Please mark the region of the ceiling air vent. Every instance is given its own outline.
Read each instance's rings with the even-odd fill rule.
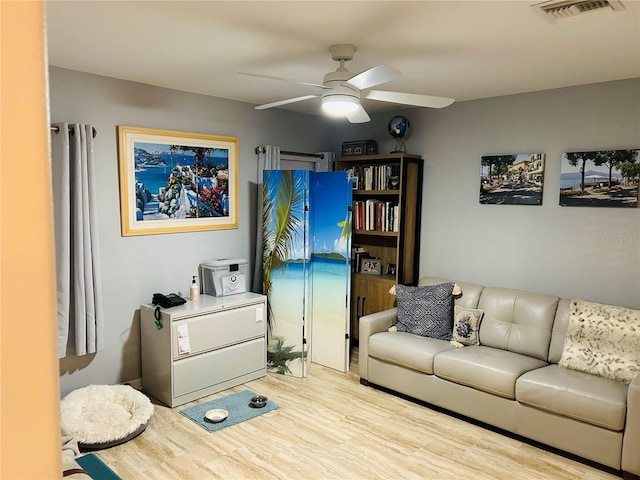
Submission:
[[[554,23],[559,20],[575,17],[599,11],[612,11],[623,10],[624,6],[620,0],[552,0],[535,4],[531,6],[535,11],[549,22]]]

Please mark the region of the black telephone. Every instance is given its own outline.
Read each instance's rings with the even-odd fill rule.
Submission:
[[[158,293],[154,293],[152,301],[153,305],[159,305],[164,308],[169,308],[181,305],[186,303],[186,300],[176,294],[172,293],[165,295]]]

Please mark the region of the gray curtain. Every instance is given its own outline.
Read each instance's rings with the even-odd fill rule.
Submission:
[[[263,246],[262,242],[263,218],[263,202],[262,198],[263,194],[263,170],[275,170],[280,168],[280,146],[265,145],[258,153],[257,182],[257,213],[256,244],[253,281],[252,286],[252,291],[258,293],[262,293],[263,289]]]
[[[52,160],[56,261],[58,341],[58,358],[66,357],[69,334],[74,336],[74,353],[80,356],[103,349],[104,337],[102,295],[94,177],[95,173],[93,149],[93,127],[89,125],[58,123],[56,132],[52,131]]]

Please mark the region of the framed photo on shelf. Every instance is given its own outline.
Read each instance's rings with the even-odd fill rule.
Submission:
[[[121,225],[123,236],[187,232],[238,228],[238,138],[125,126],[118,126]]]
[[[385,274],[395,276],[396,274],[396,264],[390,263],[388,263],[386,269]]]
[[[381,275],[382,267],[382,263],[381,259],[377,258],[362,258],[361,261],[361,265],[360,272],[364,274],[375,275]]]

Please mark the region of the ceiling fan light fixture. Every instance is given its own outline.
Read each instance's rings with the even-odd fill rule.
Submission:
[[[345,118],[351,123],[368,123],[371,119],[359,100],[363,98],[405,105],[433,108],[443,108],[453,103],[454,99],[450,98],[392,91],[385,91],[371,90],[372,87],[388,82],[400,77],[400,73],[393,68],[385,65],[378,65],[356,74],[349,71],[344,66],[345,62],[352,60],[356,47],[350,44],[337,44],[329,47],[332,59],[341,63],[337,69],[324,75],[322,85],[308,82],[292,81],[303,85],[321,87],[323,91],[319,94],[307,95],[278,101],[256,106],[255,109],[259,110],[281,106],[314,98],[321,97],[322,110],[325,114],[338,118]],[[549,0],[553,1],[581,1],[600,2],[605,1],[612,2],[621,0]],[[287,80],[281,78],[261,75],[254,76],[277,80]]]
[[[325,113],[334,116],[340,116],[354,112],[359,108],[359,99],[354,96],[342,94],[336,94],[334,95],[327,95],[322,98],[322,108]]]

